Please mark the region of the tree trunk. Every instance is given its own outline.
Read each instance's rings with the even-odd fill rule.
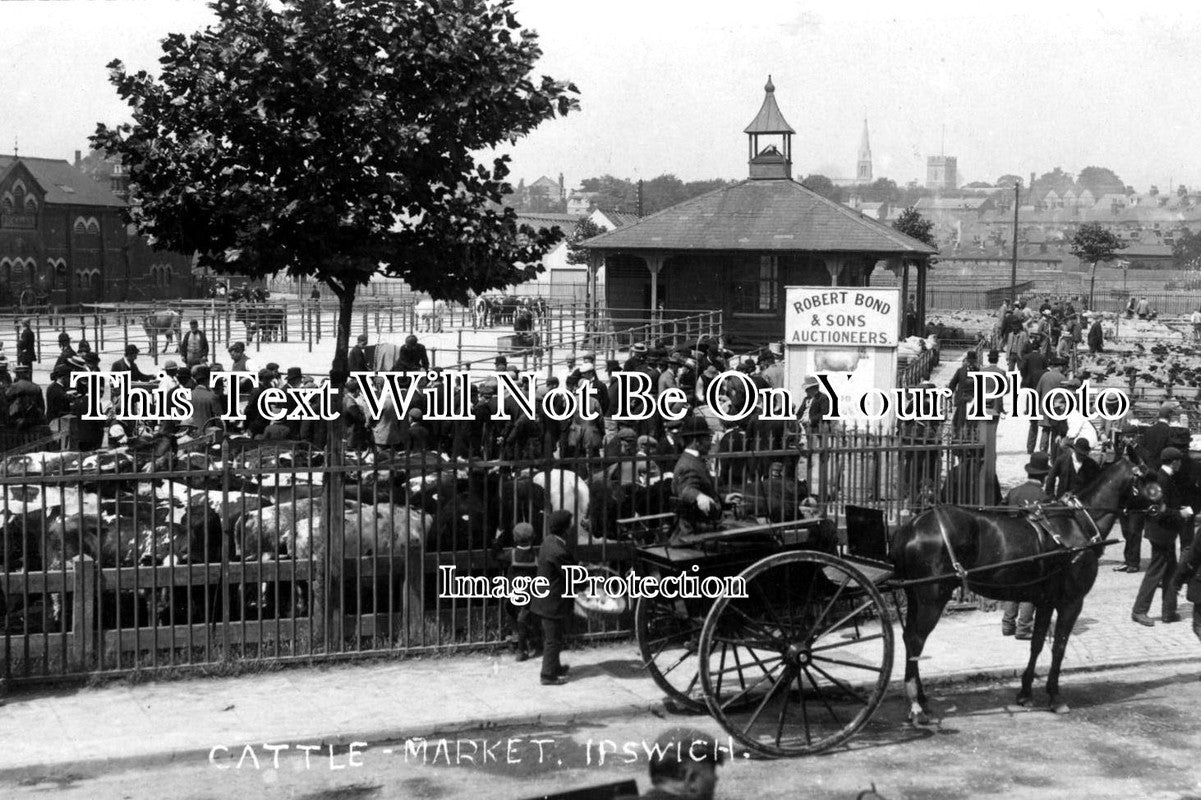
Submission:
[[[1098,262],[1094,261],[1092,265],[1092,269],[1090,283],[1090,290],[1088,308],[1089,312],[1094,310],[1094,296],[1096,273]]]
[[[348,361],[349,341],[352,325],[353,306],[357,287],[354,283],[348,283],[342,291],[330,286],[339,300],[339,310],[335,351],[330,374],[335,389],[341,389],[346,379],[348,371]]]

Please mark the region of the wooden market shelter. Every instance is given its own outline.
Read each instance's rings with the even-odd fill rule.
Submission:
[[[763,342],[779,340],[783,334],[785,285],[866,286],[879,265],[897,275],[905,298],[910,294],[910,271],[914,272],[918,328],[924,327],[926,283],[929,262],[936,249],[801,185],[792,176],[792,129],[780,112],[769,76],[761,109],[744,131],[748,137],[748,179],[696,197],[581,243],[591,254],[589,269],[590,297],[596,299],[597,272],[605,268],[604,312],[625,309],[664,310],[721,309],[726,334],[736,339]]]

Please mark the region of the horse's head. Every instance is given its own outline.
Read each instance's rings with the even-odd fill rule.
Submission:
[[[1155,479],[1154,473],[1142,460],[1135,449],[1128,445],[1121,456],[1105,467],[1096,480],[1080,493],[1080,501],[1092,511],[1094,518],[1110,515],[1120,516],[1131,512],[1146,511],[1162,503],[1163,491]]]

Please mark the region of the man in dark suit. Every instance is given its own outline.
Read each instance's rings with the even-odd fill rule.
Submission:
[[[566,682],[567,666],[562,665],[560,659],[565,629],[571,618],[574,601],[573,596],[566,596],[566,579],[563,568],[578,563],[569,551],[567,543],[572,526],[573,516],[571,512],[561,510],[551,513],[548,522],[548,530],[539,549],[537,560],[537,578],[544,578],[549,588],[546,597],[532,597],[529,610],[540,618],[543,634],[543,658],[541,672],[541,685],[561,685]]]
[[[30,366],[35,359],[36,351],[36,337],[31,328],[31,321],[27,318],[22,320],[22,327],[19,335],[17,349],[17,365],[23,365]]]
[[[1050,469],[1048,454],[1039,452],[1032,454],[1029,463],[1025,466],[1027,481],[1013,488],[1005,498],[1005,505],[1016,508],[1021,508],[1027,505],[1046,502],[1051,499],[1044,489],[1044,481]],[[1007,601],[1002,603],[1002,636],[1012,636],[1021,640],[1028,640],[1032,638],[1034,609],[1034,603],[1028,602]]]
[[[1100,353],[1104,352],[1104,336],[1099,313],[1091,312],[1086,312],[1086,316],[1090,317],[1092,321],[1087,334],[1087,343],[1090,354]]]
[[[1188,588],[1186,598],[1193,604],[1192,621],[1193,633],[1201,640],[1201,571],[1197,571],[1201,563],[1201,537],[1196,537],[1189,548],[1183,553],[1173,581],[1171,590],[1173,594],[1178,593],[1181,587],[1187,584]]]
[[[1162,404],[1159,409],[1156,422],[1145,431],[1140,438],[1139,453],[1142,458],[1151,469],[1156,469],[1160,467],[1162,451],[1169,445],[1172,434],[1172,419],[1179,412],[1179,407],[1176,403],[1169,401]]]
[[[1075,495],[1092,482],[1100,473],[1100,467],[1091,457],[1091,447],[1087,439],[1078,437],[1073,444],[1072,448],[1060,455],[1056,461],[1046,482],[1046,492],[1054,499],[1069,493]]]
[[[694,413],[685,418],[679,430],[686,446],[673,468],[673,492],[677,501],[677,522],[669,543],[673,545],[686,544],[700,525],[720,518],[721,504],[716,484],[703,458],[708,451],[712,440],[712,434],[704,418]]]
[[[368,371],[366,348],[369,340],[367,334],[360,334],[356,340],[356,344],[350,350],[348,354],[348,371],[351,373]]]
[[[1157,480],[1163,491],[1162,507],[1157,514],[1147,516],[1145,535],[1152,548],[1151,559],[1137,594],[1132,611],[1132,620],[1148,627],[1155,623],[1147,616],[1156,590],[1163,588],[1162,620],[1166,623],[1179,621],[1176,595],[1170,588],[1177,569],[1176,539],[1184,526],[1184,521],[1193,516],[1193,509],[1181,503],[1178,475],[1183,459],[1182,452],[1171,446],[1162,451]]]
[[[130,344],[125,347],[124,357],[112,363],[111,372],[126,372],[130,373],[130,380],[134,382],[152,382],[154,379],[141,371],[136,364],[136,358],[140,352],[139,348],[136,345]]]

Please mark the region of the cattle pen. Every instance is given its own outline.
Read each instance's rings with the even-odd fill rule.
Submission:
[[[627,572],[641,535],[627,521],[672,514],[670,480],[675,454],[537,460],[447,459],[439,454],[380,450],[359,453],[338,444],[321,450],[302,442],[269,442],[224,438],[194,442],[173,457],[122,449],[92,454],[39,451],[6,456],[1,480],[4,516],[0,570],[0,679],[17,683],[294,661],[303,663],[501,646],[512,629],[512,607],[505,598],[456,599],[439,596],[438,567],[451,565],[462,575],[502,575],[508,537],[516,521],[530,521],[539,531],[548,510],[568,507],[581,522],[576,550],[579,561]],[[800,480],[809,483],[812,510],[844,529],[847,516],[869,511],[891,529],[940,499],[977,503],[977,482],[967,479],[987,455],[982,441],[866,432],[832,432],[809,438],[791,430],[783,439],[713,456],[720,486],[755,517],[776,521],[801,513]],[[583,637],[629,636],[632,619],[624,617],[584,625]]]

